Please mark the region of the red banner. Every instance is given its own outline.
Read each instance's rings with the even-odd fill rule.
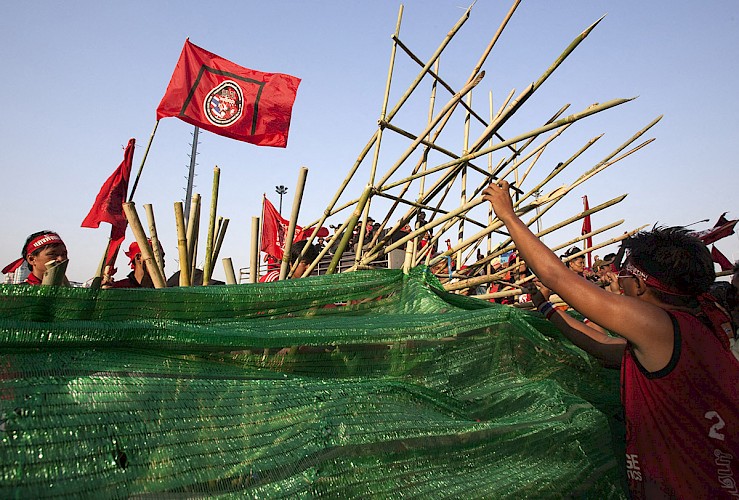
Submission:
[[[164,96],[157,109],[157,120],[167,117],[175,117],[216,134],[262,146],[286,147],[292,110],[300,79],[286,74],[261,72],[242,67],[186,41]]]
[[[283,218],[268,199],[264,196],[263,201],[262,228],[261,233],[261,242],[260,249],[264,252],[278,260],[282,259],[284,253],[285,241],[289,225],[289,221]],[[301,227],[296,225],[294,237],[294,241],[298,241],[305,238]]]
[[[111,243],[107,255],[106,264],[113,265],[120,246],[125,236],[127,221],[123,211],[123,204],[126,199],[135,146],[135,139],[131,137],[125,149],[123,161],[106,181],[101,188],[90,211],[83,221],[80,227],[98,228],[101,222],[111,223]]]

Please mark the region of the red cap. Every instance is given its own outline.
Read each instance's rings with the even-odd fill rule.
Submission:
[[[133,263],[136,255],[141,253],[140,247],[137,241],[133,241],[130,245],[128,251],[123,253],[130,259],[129,264],[133,269]],[[162,247],[160,242],[159,247],[162,258],[165,254]],[[147,239],[149,244],[151,247],[151,239]]]
[[[129,264],[130,265],[132,265],[135,258],[137,254],[141,253],[139,245],[137,241],[133,241],[130,245],[128,251],[124,252],[126,256],[130,259]]]

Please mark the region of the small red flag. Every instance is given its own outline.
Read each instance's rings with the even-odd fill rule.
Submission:
[[[113,265],[120,246],[125,236],[127,221],[123,211],[123,204],[126,199],[132,165],[135,146],[135,139],[131,137],[125,149],[123,161],[106,181],[101,188],[90,211],[83,221],[80,227],[98,228],[101,222],[107,222],[111,224],[111,242],[106,260],[107,265]]]
[[[293,105],[300,81],[298,77],[277,73],[264,73],[243,67],[190,43],[187,39],[164,96],[157,109],[157,120],[167,117],[176,117],[186,122],[219,135],[261,146],[286,147]]]
[[[283,218],[268,199],[264,195],[263,202],[262,226],[260,250],[279,260],[283,258],[285,243],[285,239],[288,231],[289,221]],[[293,241],[299,241],[306,238],[301,227],[296,225]]]
[[[725,218],[726,212],[724,212],[719,218],[713,228],[702,231],[689,233],[692,235],[700,239],[703,243],[707,245],[719,240],[732,234],[734,234],[734,228],[739,220],[728,220]]]
[[[586,215],[583,220],[581,235],[584,235],[592,231],[591,220],[590,215]],[[591,248],[593,246],[592,241],[592,236],[585,239],[585,249]],[[587,256],[587,267],[592,269],[592,253],[588,251]],[[584,211],[589,211],[589,205],[587,196],[583,196]]]
[[[732,270],[733,266],[727,257],[724,255],[717,249],[712,244],[711,251],[711,255],[714,262],[718,263],[722,271]]]

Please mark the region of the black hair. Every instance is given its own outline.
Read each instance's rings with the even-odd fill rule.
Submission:
[[[300,255],[308,240],[302,240],[294,243],[291,247],[290,256],[290,265],[294,264],[300,257]],[[319,252],[315,244],[311,244],[309,248],[304,255],[301,260],[309,263],[313,261],[318,256]]]
[[[42,230],[44,231],[39,231],[32,234],[28,236],[21,250],[21,256],[25,261],[29,271],[33,270],[32,266],[27,262],[26,257],[27,257],[26,253],[26,249],[30,242],[34,239],[44,234],[50,233],[57,234],[53,231],[49,230]],[[28,255],[36,255],[44,248],[42,247],[37,249]]]
[[[563,260],[581,251],[577,246],[574,246],[569,249],[561,256],[561,260]],[[570,266],[571,260],[566,262],[565,263],[566,267],[570,268]],[[584,260],[584,256],[580,256],[576,258],[578,258],[582,257]]]
[[[650,231],[642,231],[624,241],[623,245],[629,252],[629,259],[638,267],[664,284],[682,294],[694,297],[708,291],[715,280],[714,264],[709,251],[705,244],[697,238],[689,234],[685,227],[655,227]],[[667,294],[654,290],[660,300],[667,302]]]

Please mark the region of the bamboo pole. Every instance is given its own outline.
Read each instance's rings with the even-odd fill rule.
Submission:
[[[420,83],[436,60],[444,49],[468,19],[471,8],[470,6],[449,32],[426,64],[419,72],[414,80],[409,86],[388,114],[385,121],[390,122]],[[334,214],[350,205],[343,206],[341,209],[334,210],[335,205],[338,200],[367,154],[374,144],[379,133],[379,128],[378,128],[360,153],[357,159],[339,188],[321,217],[318,221],[310,224],[306,227],[321,227],[324,223],[327,217]],[[402,5],[399,11],[399,18],[402,14]],[[357,203],[356,200],[351,204]]]
[[[67,259],[60,262],[54,260],[50,261],[45,264],[46,268],[42,278],[42,285],[53,286],[59,286],[67,284],[68,286],[68,281],[65,275],[69,260]]]
[[[139,246],[146,269],[156,289],[157,288],[166,288],[166,283],[160,270],[156,264],[154,256],[133,202],[124,202],[123,209],[129,225]]]
[[[633,100],[633,98],[628,99],[616,99],[600,104],[592,105],[579,113],[575,113],[522,134],[506,141],[501,142],[489,147],[484,148],[431,168],[427,169],[424,175],[429,175],[463,163],[493,152],[507,146],[541,134],[542,133],[568,125],[592,115]],[[421,173],[416,173],[398,181],[385,184],[377,190],[383,191],[387,191],[412,180],[421,177]],[[427,198],[432,197],[430,190],[425,197]],[[436,184],[443,184],[445,183],[439,182]]]
[[[661,120],[662,116],[659,116],[632,136],[604,158],[592,168],[584,173],[560,195],[559,200],[568,192],[613,164],[632,154],[648,144],[654,139],[648,140],[617,157],[618,154],[635,141]],[[558,200],[548,200],[548,205],[526,224],[530,227],[535,221],[540,219]],[[511,242],[510,238],[502,245],[506,245]]]
[[[256,283],[258,280],[260,264],[261,264],[260,259],[260,217],[252,216],[250,254],[250,266],[249,283]]]
[[[463,164],[462,167],[460,182],[461,191],[460,196],[460,205],[464,205],[467,201],[467,164]],[[470,129],[470,113],[468,112],[465,116],[464,125],[463,148],[463,155],[468,153]],[[458,221],[458,240],[464,240],[464,218],[460,217]],[[457,267],[459,268],[463,264],[462,257],[462,251],[460,250],[456,256]],[[472,104],[472,93],[470,92],[467,96],[467,103],[470,108]]]
[[[432,82],[431,90],[429,98],[429,104],[427,116],[427,124],[432,121],[434,114],[434,109],[436,98],[438,80],[434,79]],[[425,171],[427,164],[429,151],[432,143],[428,141],[431,139],[431,133],[424,138],[422,143],[426,146],[421,157],[418,168],[421,171]],[[419,183],[419,199],[424,190],[425,177],[421,177]],[[434,67],[435,73],[439,74],[440,65],[440,61],[438,58]],[[413,253],[414,251],[413,260],[415,264],[417,246],[414,246]],[[379,236],[379,230],[372,242],[376,243]],[[407,184],[408,190],[410,187],[410,183]]]
[[[218,228],[218,230],[215,245],[212,256],[212,260],[214,261],[218,258],[225,235],[230,219],[224,218]]]
[[[487,273],[486,276],[478,276],[462,280],[452,283],[445,284],[444,287],[447,291],[453,291],[468,288],[482,284],[491,282],[513,269],[516,265],[502,268],[494,273]],[[553,252],[556,252],[579,241],[584,238],[595,236],[622,224],[625,221],[622,219],[597,229],[586,234],[579,236],[549,249]],[[499,249],[498,256],[506,252],[515,250],[515,246],[509,246]],[[473,273],[478,266],[471,266]],[[541,237],[538,233],[536,237]]]
[[[443,50],[467,19],[471,9],[471,5],[452,29],[442,43],[423,68],[417,77],[393,109],[388,115],[386,122],[389,123],[421,81],[430,68],[437,60]],[[335,209],[335,204],[364,157],[375,140],[376,134],[365,147],[351,171],[319,221],[309,224],[309,226],[320,226],[325,222],[326,218],[354,204],[359,200],[355,199]],[[516,0],[510,9],[472,71],[467,81],[467,84],[477,77],[488,56],[519,4],[521,0]],[[438,137],[447,122],[443,122],[433,137]],[[381,230],[385,224],[381,224]],[[448,114],[447,119],[452,115]]]
[[[187,237],[188,259],[190,266],[191,285],[194,279],[194,272],[196,268],[197,248],[198,239],[201,201],[201,197],[199,193],[194,193],[192,197],[187,228]]]
[[[646,225],[624,234],[592,247],[593,251],[603,247],[608,246],[623,240],[642,230]],[[517,295],[521,293],[520,290],[516,291],[507,291],[490,293],[486,294],[474,295],[472,297],[483,299],[500,298]],[[530,276],[526,279],[516,283],[514,285],[535,279],[534,276]],[[576,257],[584,254],[586,252],[582,252],[578,254],[573,254],[572,258],[576,258]],[[570,259],[565,260],[569,261]]]
[[[421,133],[417,137],[407,148],[401,156],[385,174],[377,184],[377,187],[384,185],[388,180],[402,165],[424,139],[433,129],[437,124],[450,115],[457,103],[475,87],[481,80],[484,76],[484,72],[481,72],[467,84],[447,102],[440,112],[428,123],[426,129]],[[376,248],[384,243],[384,241],[378,245],[377,242],[379,235],[397,206],[397,201],[388,213],[372,241],[372,245]],[[414,211],[410,211],[409,214],[401,219],[398,223],[388,234],[392,234],[392,232],[406,223],[412,218]],[[401,196],[406,192],[410,184],[408,183],[402,190]],[[413,170],[416,172],[420,167],[423,161],[422,159]],[[355,202],[354,201],[347,203],[347,206]]]
[[[485,61],[520,2],[516,0],[499,27],[493,38],[479,60],[468,79],[469,82],[476,78]],[[428,70],[431,64],[435,62],[446,44],[449,42],[469,14],[469,8],[464,16],[450,32],[445,40],[434,55],[423,68],[419,77],[422,77]],[[322,225],[327,217],[357,202],[357,199],[339,208],[334,210],[335,204],[338,197],[345,187],[345,183],[340,189],[334,200],[330,204],[317,224],[318,226]],[[418,78],[411,86],[401,100],[400,104],[389,114],[388,123],[399,108],[401,103],[407,99],[415,88],[420,80]],[[369,144],[360,156],[360,160],[369,148]],[[441,133],[442,125],[441,125],[435,135],[436,136]],[[382,223],[381,229],[386,224]],[[353,175],[354,168],[350,175]],[[358,162],[354,167],[358,167]],[[447,118],[451,116],[450,113]]]
[[[164,259],[162,253],[162,247],[157,235],[156,224],[152,204],[144,204],[145,211],[149,227],[149,231],[152,248],[156,264],[159,268],[160,272],[164,277]]]
[[[138,171],[134,181],[128,201],[132,202],[141,175],[152,143],[158,126],[159,120],[157,120],[151,134],[147,145]]]
[[[625,194],[601,204],[566,220],[554,226],[547,231],[542,232],[542,236],[554,230],[581,219],[588,215],[594,213],[621,202],[627,195]],[[497,217],[495,222],[489,227],[471,237],[470,240],[475,240],[486,235],[487,231],[491,231],[504,225]],[[445,251],[430,261],[430,265],[433,265],[440,260],[450,254],[449,251]],[[515,211],[519,214],[527,212],[532,209],[528,207]],[[559,200],[555,192],[553,198],[550,202]],[[462,242],[457,245],[466,246],[469,242]]]
[[[401,238],[397,241],[383,248],[375,248],[369,256],[363,258],[361,263],[365,265],[382,255],[386,254],[395,249],[403,245],[408,241],[425,232],[435,227],[468,211],[485,201],[481,198],[473,200],[462,206],[449,212],[437,220],[426,224],[417,229],[412,231],[407,235]]]
[[[109,236],[104,252],[104,253],[98,266],[96,274],[91,284],[90,288],[95,289],[101,288],[102,284],[108,282],[110,278],[109,273],[110,266],[108,265],[107,260],[108,253],[112,242],[112,240]]]
[[[514,114],[553,73],[562,63],[590,33],[604,17],[602,17],[590,26],[574,39],[558,57],[537,80],[524,90],[504,112],[489,125],[474,144],[471,149],[476,155],[475,157],[488,153],[480,149],[485,142]],[[449,166],[453,166],[444,178],[448,178],[461,168],[462,162],[458,162]],[[506,146],[512,145],[520,141],[515,138],[500,142]]]
[[[499,38],[520,3],[520,0],[516,0],[499,26],[496,32],[476,64],[470,77],[468,82],[480,71],[495,44]],[[438,82],[453,95],[455,93],[452,87],[438,76],[438,66],[435,71],[429,70],[429,74],[434,80],[434,86]],[[418,64],[422,65],[420,59],[404,44],[399,40],[395,40],[398,44],[408,55],[412,59]],[[487,125],[484,119],[472,110],[471,106],[463,102],[458,103],[464,107],[467,111],[481,123]],[[502,140],[502,138],[496,133],[495,135]]]
[[[397,38],[399,34],[402,16],[402,4],[401,6],[397,21],[394,39],[392,46],[384,96],[380,116],[379,123],[384,123],[386,118],[387,109],[397,48]],[[368,199],[362,218],[358,241],[356,248],[356,253],[355,262],[358,263],[361,257],[367,223],[371,207],[371,199]],[[379,126],[376,136],[373,159],[371,164],[369,184],[374,185],[383,133],[384,127]],[[307,251],[308,245],[306,245],[303,251]],[[312,236],[308,243],[312,243]]]
[[[484,77],[484,71],[482,71],[472,80],[468,83],[456,94],[450,99],[427,126],[425,130],[419,134],[417,139],[411,143],[396,162],[392,165],[377,184],[381,186],[396,172],[405,161],[415,150],[421,142],[423,137],[429,134],[433,129],[456,104],[460,101],[476,86],[477,86]]]
[[[298,176],[290,221],[285,239],[285,246],[281,264],[279,280],[283,280],[287,278],[290,265],[290,253],[297,223],[298,218],[308,171],[307,167],[301,167],[299,171]]]
[[[547,145],[562,133],[570,125],[569,124],[560,128],[533,151],[525,156],[522,161],[526,161],[535,153],[542,150]],[[561,107],[546,123],[550,123],[558,117],[569,105]],[[473,197],[477,196],[488,184],[488,177],[484,181],[475,191]],[[513,156],[518,154],[532,143],[534,136],[528,141],[526,141],[520,150],[516,152]],[[444,225],[439,234],[443,233],[451,227],[454,222],[450,221]],[[491,208],[489,208],[488,215],[489,220],[488,224],[492,223],[492,215]],[[502,178],[508,175],[513,168],[512,168],[502,174]],[[501,169],[500,165],[496,170],[500,173]],[[484,228],[484,225],[477,223],[479,225]],[[449,184],[447,184],[447,192],[449,188]],[[431,256],[427,256],[427,265],[428,263],[428,258]],[[377,193],[382,196],[382,193]],[[438,237],[433,240],[438,240]],[[490,140],[492,144],[492,138]],[[502,163],[508,163],[500,161]]]
[[[203,273],[203,286],[207,286],[212,274],[214,261],[212,256],[215,236],[215,228],[217,207],[220,175],[220,167],[214,166],[212,193],[209,218],[209,222],[206,245]]]
[[[336,270],[343,254],[352,236],[352,233],[363,210],[365,205],[370,197],[372,190],[372,185],[367,185],[364,190],[354,211],[345,225],[345,227],[342,238],[335,252],[331,262],[327,270],[326,274],[333,274]],[[372,260],[365,262],[363,257],[363,262],[360,264],[366,264]],[[357,266],[356,262],[354,267]]]
[[[181,202],[175,202],[174,207],[175,219],[178,241],[179,267],[180,274],[179,277],[179,287],[187,287],[192,285],[190,270],[191,270],[188,254],[186,228],[185,229],[183,203]]]
[[[489,276],[481,276],[457,282],[444,284],[445,288],[449,291],[454,290],[458,290],[482,284],[494,282],[498,281],[510,271],[519,266],[518,262],[499,270]],[[607,246],[641,230],[647,226],[642,226],[631,232],[607,241],[594,248],[600,248]],[[519,285],[535,278],[535,276],[527,276],[525,279],[516,281],[515,283],[506,283],[506,285],[520,287]],[[567,258],[561,262],[565,263],[586,253],[582,251]],[[549,250],[555,253],[569,244],[561,244]],[[510,250],[516,247],[509,247]],[[510,295],[501,295],[505,297]],[[586,234],[584,237],[588,237]]]
[[[231,258],[223,258],[222,261],[224,268],[226,283],[230,285],[237,284],[233,264]]]

